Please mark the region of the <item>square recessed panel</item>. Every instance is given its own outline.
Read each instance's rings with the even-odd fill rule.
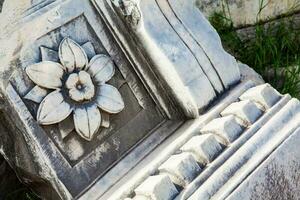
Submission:
[[[116,73],[108,83],[118,88],[125,102],[125,108],[120,114],[110,115],[110,127],[100,129],[95,136],[92,141],[86,141],[78,136],[75,131],[63,139],[59,131],[57,124],[46,126],[40,126],[42,131],[49,137],[59,152],[58,160],[53,160],[58,176],[66,186],[72,195],[76,196],[98,178],[100,177],[131,150],[136,145],[144,139],[167,120],[165,116],[152,99],[130,64],[106,28],[100,18],[96,18],[97,24],[97,28],[92,26],[85,15],[82,14],[74,18],[63,23],[58,27],[39,37],[27,46],[22,52],[18,61],[18,67],[11,79],[11,84],[22,100],[34,119],[36,118],[37,109],[39,104],[23,98],[34,86],[33,82],[29,79],[24,70],[27,66],[41,61],[40,47],[42,46],[57,51],[59,44],[64,37],[69,37],[81,45],[87,42],[91,42],[95,50],[96,54],[105,54],[111,57],[116,66]],[[94,32],[95,28],[102,31]]]

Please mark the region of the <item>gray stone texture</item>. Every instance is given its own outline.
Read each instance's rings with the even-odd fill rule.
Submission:
[[[195,6],[195,1],[177,0],[150,0],[146,1],[130,0],[77,0],[55,1],[10,0],[4,2],[1,16],[0,44],[1,48],[0,87],[1,113],[0,150],[20,179],[46,199],[112,200],[125,198],[154,200],[227,198],[282,143],[296,131],[300,124],[299,120],[300,106],[299,101],[287,95],[281,95],[269,85],[256,86],[263,81],[250,70],[243,70],[240,64],[223,49],[219,36],[204,16]]]
[[[219,144],[217,140],[213,134],[202,134],[204,135],[200,135],[192,137],[189,141],[180,148],[183,152],[190,152],[198,162],[204,165],[210,163],[213,159],[219,155],[222,150],[222,146]]]
[[[300,195],[299,186],[300,188],[300,175],[299,170],[300,166],[299,159],[300,161],[299,150],[300,134],[299,130],[294,133],[285,141],[279,146],[276,149],[259,167],[253,171],[249,177],[243,181],[239,187],[229,196],[225,199],[231,200],[240,199],[251,200],[249,199],[266,200],[272,200],[276,199],[289,200],[294,200],[299,199]]]

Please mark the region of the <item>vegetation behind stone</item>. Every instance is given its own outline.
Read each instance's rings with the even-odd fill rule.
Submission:
[[[282,18],[266,22],[260,22],[260,12],[268,6],[261,0],[261,7],[259,13],[257,13],[257,22],[255,26],[242,29],[236,29],[230,17],[226,17],[225,12],[215,12],[209,19],[218,32],[224,45],[224,48],[236,57],[236,59],[248,65],[253,68],[262,75],[265,81],[270,83],[282,93],[289,93],[295,97],[300,97],[300,34],[299,23],[297,14],[282,16]],[[245,37],[245,31],[249,34]],[[290,13],[294,13],[292,10]]]

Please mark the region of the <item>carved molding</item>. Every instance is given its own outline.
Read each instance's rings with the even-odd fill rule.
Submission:
[[[60,43],[58,52],[45,48],[41,48],[42,57],[43,61],[26,67],[25,71],[29,77],[36,85],[24,98],[40,103],[37,113],[37,120],[39,124],[46,125],[59,123],[59,127],[62,137],[66,137],[69,133],[75,129],[78,134],[84,139],[90,141],[101,126],[105,127],[109,127],[109,121],[108,114],[115,114],[121,112],[124,108],[124,102],[118,89],[106,83],[114,76],[115,68],[113,61],[107,55],[101,54],[95,55],[89,62],[85,49],[70,38],[64,38]],[[73,115],[73,119],[68,116]]]

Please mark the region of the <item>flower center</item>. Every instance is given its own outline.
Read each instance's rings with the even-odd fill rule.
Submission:
[[[78,72],[80,73],[74,73],[70,74],[66,82],[66,87],[68,90],[70,98],[74,100],[75,101],[80,102],[87,101],[93,98],[95,94],[95,88],[90,76],[87,72],[83,71]]]
[[[82,84],[77,84],[76,87],[78,90],[82,90],[83,86]]]

